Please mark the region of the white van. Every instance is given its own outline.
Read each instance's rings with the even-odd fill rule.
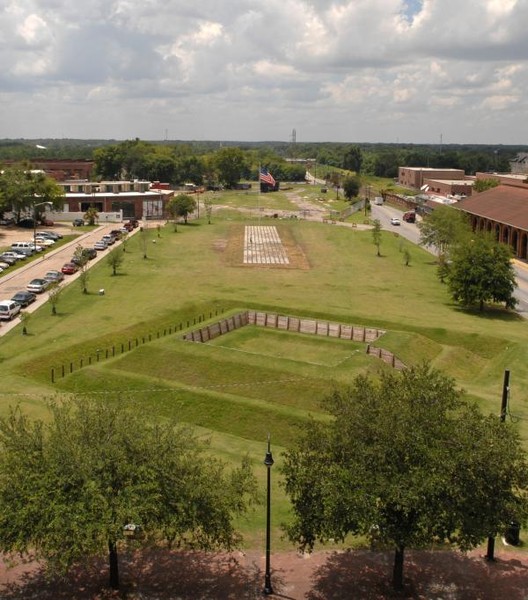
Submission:
[[[2,300],[0,303],[0,320],[12,320],[20,311],[21,307],[18,303],[11,300]]]
[[[14,242],[11,246],[12,251],[19,253],[25,254],[27,256],[35,253],[35,248],[32,242]]]

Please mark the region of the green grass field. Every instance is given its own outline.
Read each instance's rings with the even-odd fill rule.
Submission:
[[[511,412],[528,444],[528,323],[515,315],[488,308],[483,314],[462,310],[451,302],[446,287],[438,282],[433,256],[390,232],[384,232],[379,259],[369,231],[299,220],[273,220],[283,238],[291,239],[305,258],[305,268],[243,267],[240,248],[233,244],[247,223],[257,224],[257,213],[239,212],[256,198],[243,192],[215,198],[216,204],[231,208],[214,211],[211,225],[204,217],[174,231],[171,225],[149,235],[146,260],[138,235],[129,240],[121,272],[115,277],[104,260],[90,270],[89,295],[83,295],[77,282],[65,289],[54,317],[47,304],[32,315],[27,325],[30,335],[22,336],[20,326],[0,338],[1,413],[17,403],[36,416],[44,415],[44,400],[56,394],[99,394],[111,401],[147,406],[154,419],[173,417],[192,424],[211,439],[211,450],[231,462],[248,453],[262,482],[266,437],[270,431],[277,467],[273,471],[276,484],[280,478],[281,451],[289,444],[306,418],[324,418],[319,409],[320,400],[336,386],[348,385],[357,374],[387,368],[378,359],[366,356],[364,344],[249,326],[203,344],[182,341],[183,332],[240,310],[253,309],[386,329],[386,334],[377,342],[410,365],[426,360],[450,374],[488,412],[499,413],[504,368],[511,371]],[[288,516],[288,504],[280,486],[274,485],[274,547],[288,547],[280,538],[279,522]],[[239,524],[247,536],[247,544],[260,543],[264,519],[259,509]],[[285,206],[288,198],[265,194],[260,200],[272,208]],[[411,250],[411,266],[404,266],[403,248]],[[301,185],[297,191],[305,195],[317,192]],[[105,287],[104,297],[95,293]]]

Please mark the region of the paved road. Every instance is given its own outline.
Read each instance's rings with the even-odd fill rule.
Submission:
[[[60,270],[64,264],[73,256],[76,246],[80,244],[84,247],[92,247],[106,233],[121,226],[119,223],[110,223],[99,226],[95,229],[81,235],[74,240],[46,254],[42,257],[32,261],[16,269],[10,273],[0,278],[0,299],[9,299],[18,291],[26,289],[26,285],[34,278],[43,277],[48,270]],[[4,335],[19,323],[21,319],[17,317],[11,321],[0,321],[0,336]],[[36,301],[24,310],[28,312],[34,311],[47,301],[49,295],[45,292],[38,295]],[[109,250],[98,252],[97,257],[88,263],[90,266],[107,257]],[[78,278],[79,273],[72,275],[66,275],[62,285],[67,285]]]
[[[401,218],[403,212],[391,206],[383,205],[384,206],[372,205],[372,217],[379,219],[384,229],[391,230],[397,230],[399,234],[415,244],[419,244],[419,230],[417,224],[407,223],[401,220],[401,226],[392,226],[389,219],[394,216]],[[518,302],[516,312],[525,318],[528,318],[528,263],[515,259],[513,263],[516,276],[517,288],[514,295]],[[434,248],[424,248],[434,254],[436,253]]]

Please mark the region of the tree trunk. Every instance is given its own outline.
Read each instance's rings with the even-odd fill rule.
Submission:
[[[480,300],[479,306],[479,310],[482,312],[484,308],[484,301],[482,300]]]
[[[110,540],[108,541],[109,553],[110,581],[110,587],[115,590],[119,589],[119,581],[118,558],[116,542]]]
[[[393,579],[392,583],[395,590],[403,590],[403,576],[404,554],[404,546],[398,546],[395,551],[395,554],[393,570]]]

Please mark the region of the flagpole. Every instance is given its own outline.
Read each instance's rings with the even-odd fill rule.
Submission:
[[[257,202],[258,222],[259,227],[260,225],[260,204],[261,184],[261,165],[259,161],[258,174],[258,195]]]

